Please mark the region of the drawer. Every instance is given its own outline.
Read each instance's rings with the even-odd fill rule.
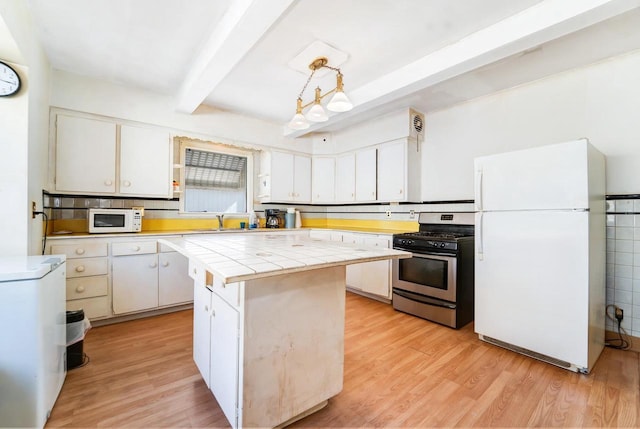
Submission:
[[[157,253],[157,243],[154,239],[154,241],[142,241],[130,242],[112,243],[111,247],[112,255],[116,256],[146,254]]]
[[[220,280],[214,277],[213,282],[212,291],[218,295],[228,303],[236,308],[239,307],[240,301],[240,283],[238,282],[225,284]],[[211,280],[207,283],[210,284]]]
[[[106,275],[108,272],[108,258],[96,258],[72,259],[67,261],[67,278],[84,277],[89,276]]]
[[[391,241],[389,238],[383,237],[367,237],[365,238],[364,239],[364,244],[368,246],[372,246],[384,248],[390,248],[391,246]]]
[[[66,283],[66,296],[67,300],[88,298],[107,295],[108,293],[108,279],[106,275],[101,276],[81,277],[68,279]]]
[[[69,311],[78,310],[82,309],[88,319],[97,319],[110,316],[110,311],[109,296],[102,296],[100,297],[96,297],[84,299],[71,300],[66,302],[66,309]]]
[[[83,258],[107,256],[107,243],[83,243],[81,244],[60,244],[51,246],[51,254],[65,254],[68,259]]]

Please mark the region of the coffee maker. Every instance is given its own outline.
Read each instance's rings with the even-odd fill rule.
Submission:
[[[283,217],[283,213],[278,209],[265,209],[266,224],[266,228],[281,228],[284,226]]]

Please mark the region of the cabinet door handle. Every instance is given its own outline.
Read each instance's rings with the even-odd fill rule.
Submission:
[[[205,312],[209,312],[209,309],[207,305],[205,305],[204,308]]]
[[[81,255],[85,253],[85,250],[83,248],[80,248],[76,249],[75,253],[79,255]]]
[[[104,182],[105,186],[111,186],[113,183],[113,181],[109,179],[106,179]]]
[[[163,267],[167,267],[169,266],[169,262],[168,261],[164,261],[163,263],[162,261],[162,265]]]
[[[157,267],[157,263],[155,262],[152,263],[148,266],[151,268],[155,268]]]
[[[76,273],[77,272],[83,272],[85,271],[85,267],[82,265],[80,265],[75,268]]]
[[[194,275],[197,275],[197,269],[196,268],[192,268],[194,269],[192,270]]]
[[[78,293],[83,293],[85,290],[84,286],[79,286],[77,287],[76,287],[75,291]]]
[[[131,186],[131,182],[127,180],[124,180],[122,183],[123,186],[125,187],[129,187]]]
[[[138,250],[139,252],[140,248],[139,246],[134,246],[133,245],[132,250],[137,252]]]

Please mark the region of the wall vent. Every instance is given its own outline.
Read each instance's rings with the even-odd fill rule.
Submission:
[[[418,112],[411,108],[409,112],[410,114],[410,121],[409,125],[410,131],[410,137],[415,138],[418,142],[422,142],[424,139],[425,126],[424,121],[424,114]]]

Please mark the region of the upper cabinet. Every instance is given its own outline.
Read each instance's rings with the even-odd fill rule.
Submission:
[[[171,137],[169,132],[163,129],[135,127],[101,120],[63,115],[56,115],[55,164],[53,190],[57,192],[91,194],[172,198],[171,180],[172,174],[171,149]]]
[[[56,122],[55,190],[59,192],[80,192],[106,194],[116,193],[116,124],[98,120],[58,115]]]
[[[379,145],[377,155],[377,200],[388,202],[419,202],[421,198],[420,186],[421,182],[419,147],[415,139],[400,139]]]
[[[172,174],[171,155],[171,141],[169,133],[165,130],[149,128],[143,128],[121,125],[120,152],[120,195],[139,195],[163,197],[171,195],[172,190],[171,183]]]
[[[335,180],[336,184],[335,201],[339,203],[352,203],[356,201],[356,153],[349,153],[336,157],[336,169]],[[375,190],[375,172],[374,174],[373,182]]]
[[[258,196],[262,202],[286,202],[311,203],[311,157],[302,155],[276,151],[265,152],[264,150],[261,155],[261,170],[259,175],[260,183],[260,193]]]
[[[363,202],[375,202],[377,199],[377,150],[375,147],[361,150],[355,153],[355,201],[360,203]]]
[[[334,203],[336,198],[335,186],[336,180],[336,161],[334,157],[314,157],[312,163],[312,203]],[[343,185],[341,183],[338,188]]]

